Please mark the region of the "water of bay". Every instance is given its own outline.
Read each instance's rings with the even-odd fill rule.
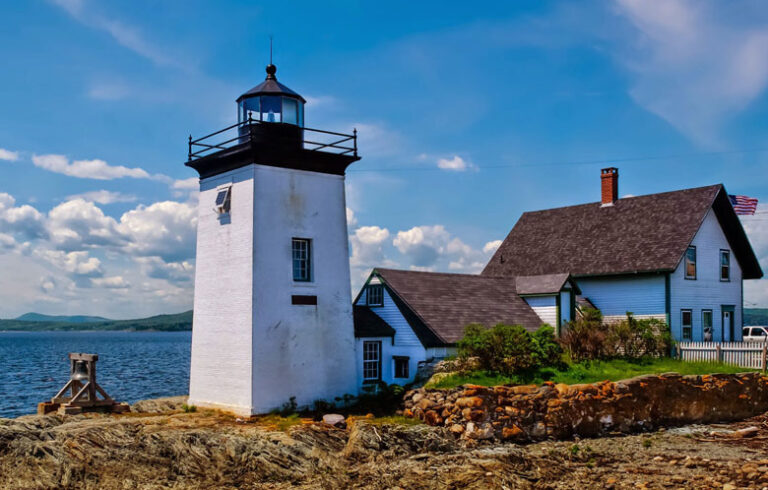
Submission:
[[[132,403],[138,400],[168,396],[185,395],[188,391],[191,332],[0,332],[0,417],[8,418],[35,413],[38,402],[50,400],[69,379],[69,363],[67,355],[71,352],[95,353],[99,355],[97,366],[97,381],[116,401]]]

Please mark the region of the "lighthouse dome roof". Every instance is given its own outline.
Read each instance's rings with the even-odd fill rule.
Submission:
[[[237,102],[247,98],[263,95],[278,95],[295,98],[299,100],[303,103],[307,101],[299,94],[278,81],[275,75],[276,71],[276,66],[272,64],[266,66],[267,77],[264,81],[238,97]]]

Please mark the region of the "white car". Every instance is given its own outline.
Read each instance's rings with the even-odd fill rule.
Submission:
[[[748,326],[743,328],[743,342],[764,342],[768,341],[768,327],[764,326]]]

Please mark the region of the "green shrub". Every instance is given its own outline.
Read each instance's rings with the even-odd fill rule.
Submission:
[[[539,367],[559,367],[563,365],[562,359],[563,351],[556,337],[554,328],[548,325],[544,325],[531,335],[533,350],[533,356],[534,364]]]
[[[610,328],[603,323],[602,313],[596,309],[586,308],[578,319],[568,323],[560,338],[560,342],[563,348],[572,361],[577,362],[588,360],[608,358],[610,349],[607,341],[610,334]]]
[[[181,409],[186,413],[194,413],[197,411],[197,407],[194,405],[189,405],[185,403],[186,404],[182,404]]]
[[[611,334],[609,338],[615,356],[635,359],[649,356],[653,357],[666,355],[669,351],[673,342],[669,329],[665,322],[655,319],[635,319],[631,312],[627,312],[627,319],[611,326]]]
[[[478,324],[471,324],[465,328],[464,336],[458,343],[458,350],[460,358],[476,357],[480,368],[487,371],[509,375],[527,372],[540,367],[553,366],[559,364],[562,356],[562,350],[555,338],[553,329],[549,326],[544,326],[532,334],[519,325],[511,325],[499,324],[490,329]]]
[[[667,355],[673,343],[669,329],[665,322],[655,319],[636,319],[631,312],[627,312],[627,318],[618,323],[604,324],[601,312],[595,309],[585,309],[580,318],[569,323],[560,339],[560,343],[571,360],[575,362],[621,358],[630,359],[640,359],[646,357],[657,357]]]

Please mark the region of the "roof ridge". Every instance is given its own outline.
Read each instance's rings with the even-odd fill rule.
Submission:
[[[643,198],[648,198],[675,194],[685,192],[707,189],[724,188],[723,183],[710,185],[688,188],[662,192],[635,196],[629,196],[620,198],[616,201],[619,202],[625,200]],[[539,213],[563,209],[569,208],[588,207],[586,206],[602,205],[601,201],[595,201],[593,202],[585,203],[548,208],[530,211],[523,211],[522,215]]]
[[[510,279],[509,277],[501,276],[484,276],[481,274],[459,273],[451,272],[429,271],[425,271],[401,269],[374,267],[373,271],[378,271],[415,274],[442,276],[467,277],[484,279]]]

